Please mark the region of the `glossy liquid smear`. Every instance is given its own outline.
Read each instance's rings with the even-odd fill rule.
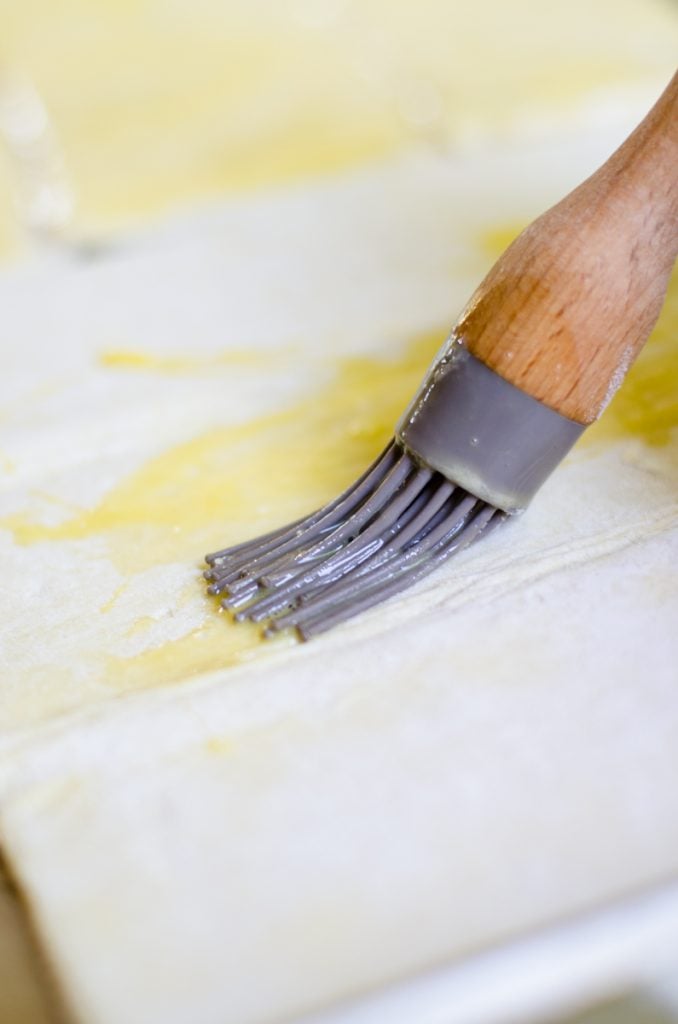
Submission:
[[[330,383],[306,399],[282,411],[235,426],[217,428],[189,440],[150,460],[142,469],[113,489],[99,505],[51,527],[24,517],[6,517],[1,524],[11,529],[18,544],[32,544],[47,540],[74,540],[106,534],[111,542],[111,556],[123,570],[146,568],[162,561],[195,558],[197,552],[239,541],[252,532],[268,529],[323,503],[351,482],[378,453],[392,435],[395,422],[444,336],[438,332],[417,338],[391,360],[369,357],[340,360]],[[124,367],[153,368],[159,372],[189,366],[189,360],[156,360],[142,354],[124,354]],[[103,363],[116,366],[123,357],[107,354]],[[139,544],[151,529],[155,533],[151,542]]]
[[[419,336],[393,357],[340,359],[328,384],[291,407],[234,427],[216,428],[176,446],[153,459],[111,491],[99,504],[50,527],[25,515],[5,517],[0,525],[12,531],[17,544],[31,547],[47,542],[74,547],[93,538],[105,542],[105,557],[123,580],[111,593],[102,592],[100,603],[90,614],[101,617],[96,644],[88,653],[90,672],[102,686],[118,692],[177,682],[247,660],[263,648],[259,628],[233,625],[217,603],[205,596],[200,561],[202,553],[266,531],[322,505],[357,477],[391,437],[396,420],[440,344],[444,331]],[[181,564],[191,572],[182,590],[166,595],[167,612],[159,622],[152,614],[137,615],[131,623],[125,609],[143,574],[170,564]],[[193,358],[165,360],[139,352],[108,353],[101,360],[113,372],[176,373],[195,369]],[[72,663],[28,672],[44,703],[51,693],[58,709],[63,694],[74,690],[83,665]],[[198,626],[171,640],[166,639],[172,616],[180,617],[189,608]],[[139,650],[131,657],[113,653],[120,641]],[[266,646],[268,652],[295,641],[289,636]],[[24,672],[21,684],[31,689]],[[49,648],[49,632],[42,641]]]
[[[94,518],[76,528],[89,530],[104,518],[109,523],[131,518],[154,523],[158,531],[149,557],[195,559],[199,552],[215,549],[266,531],[324,504],[359,475],[391,437],[396,419],[440,343],[440,333],[418,337],[395,359],[354,358],[341,361],[334,380],[316,395],[283,412],[253,421],[243,427],[212,431],[157,458],[92,514]],[[134,688],[180,680],[250,659],[262,646],[261,629],[251,624],[233,625],[215,599],[203,598],[208,609],[202,627],[186,636],[128,659],[109,659],[108,670],[119,688]],[[273,650],[295,642],[291,636],[282,636],[269,646]],[[172,516],[168,520],[166,496],[171,492]],[[173,528],[181,522],[181,537]],[[204,584],[201,578],[196,583],[202,592]]]

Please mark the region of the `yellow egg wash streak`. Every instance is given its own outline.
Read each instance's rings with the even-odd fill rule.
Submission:
[[[94,535],[109,535],[112,557],[122,570],[138,570],[166,561],[191,558],[222,540],[235,543],[250,532],[266,530],[323,502],[350,482],[378,452],[392,434],[395,421],[440,343],[445,332],[432,332],[410,342],[403,353],[393,358],[355,357],[339,360],[331,382],[307,400],[239,425],[213,429],[164,452],[111,491],[99,505],[51,527],[22,516],[4,518],[1,525],[12,530],[18,544],[81,539]],[[138,368],[146,370],[149,363],[164,373],[166,364],[138,353]],[[140,544],[151,530],[153,539]],[[126,356],[125,370],[133,364]]]
[[[439,345],[444,332],[431,332],[415,338],[394,358],[354,357],[339,360],[328,384],[304,401],[240,425],[216,428],[176,446],[152,460],[110,492],[101,503],[50,527],[24,515],[3,517],[0,528],[9,529],[19,545],[74,544],[96,538],[105,542],[107,557],[124,580],[110,594],[102,595],[97,614],[112,620],[143,573],[172,562],[191,566],[193,581],[180,593],[167,595],[167,604],[180,612],[184,606],[200,606],[199,625],[184,635],[158,643],[153,634],[167,626],[146,615],[127,625],[121,639],[143,649],[131,657],[111,654],[112,640],[103,649],[90,651],[90,670],[111,691],[134,690],[180,681],[250,659],[260,648],[260,633],[255,627],[234,628],[215,600],[206,598],[199,563],[203,551],[261,533],[321,505],[351,482],[376,455],[392,434],[394,423]],[[119,359],[109,352],[102,361],[113,372],[176,373],[180,363],[185,373],[203,364],[188,357],[184,360],[127,352]],[[67,692],[82,670],[80,664],[49,669],[49,688]],[[283,637],[273,649],[293,641]]]

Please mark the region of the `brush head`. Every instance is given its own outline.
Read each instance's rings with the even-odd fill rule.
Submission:
[[[305,518],[262,537],[206,556],[208,593],[223,595],[222,605],[233,612],[237,621],[262,622],[267,638],[286,628],[294,628],[304,641],[408,588],[504,519],[505,513],[452,483],[440,473],[420,464],[394,440],[361,478],[335,500]]]
[[[525,394],[472,357],[453,332],[397,426],[394,440],[355,484],[328,505],[297,522],[259,539],[207,556],[210,594],[223,594],[222,604],[240,620],[262,622],[267,637],[285,628],[294,628],[305,640],[406,589],[509,515],[522,511],[584,429]]]

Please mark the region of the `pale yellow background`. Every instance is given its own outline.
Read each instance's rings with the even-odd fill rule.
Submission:
[[[543,124],[579,107],[580,101],[630,83],[657,82],[670,73],[678,47],[678,26],[670,3],[659,0],[571,0],[553,3],[441,0],[223,0],[2,0],[0,7],[0,73],[24,76],[40,91],[57,128],[77,198],[77,230],[88,235],[126,225],[198,197],[306,178],[382,158],[418,141],[440,145],[468,143],[524,122]],[[18,242],[0,166],[0,247]]]

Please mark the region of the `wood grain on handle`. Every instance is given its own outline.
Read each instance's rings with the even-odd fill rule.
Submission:
[[[563,415],[582,424],[590,423],[600,415],[651,331],[662,307],[671,270],[678,253],[678,72],[658,101],[636,130],[596,173],[531,225],[509,247],[478,288],[459,320],[455,331],[477,358],[517,387]]]

